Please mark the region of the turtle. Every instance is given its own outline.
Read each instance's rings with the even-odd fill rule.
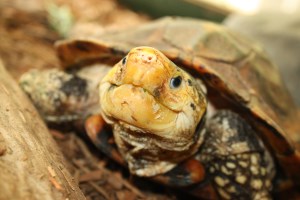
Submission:
[[[182,187],[197,196],[213,199],[271,199],[275,192],[299,189],[300,182],[299,125],[297,125],[299,113],[276,67],[268,58],[262,47],[257,43],[213,22],[181,17],[166,17],[131,29],[78,38],[70,38],[56,43],[57,54],[61,62],[61,68],[43,72],[35,71],[23,75],[20,80],[20,85],[33,101],[46,121],[59,122],[82,120],[91,139],[102,151],[120,163],[127,166],[132,174],[145,177],[175,187]],[[102,127],[104,121],[112,127],[112,132]],[[113,136],[115,143],[108,142]]]

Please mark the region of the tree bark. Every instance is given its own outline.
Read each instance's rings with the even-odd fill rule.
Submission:
[[[57,200],[62,199],[85,199],[83,194],[66,168],[66,163],[57,145],[49,133],[47,128],[37,112],[27,97],[8,73],[0,60],[0,200],[15,199],[29,200],[39,199],[48,200],[53,199]]]

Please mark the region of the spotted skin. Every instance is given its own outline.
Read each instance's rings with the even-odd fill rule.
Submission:
[[[20,84],[22,88],[30,97],[38,109],[40,113],[46,121],[57,121],[61,122],[74,120],[77,119],[77,115],[76,111],[68,110],[69,107],[74,107],[71,103],[76,102],[75,104],[89,98],[89,94],[87,89],[88,85],[87,80],[80,77],[75,73],[71,73],[63,72],[57,69],[52,69],[43,71],[33,70],[26,74],[22,76],[20,80]],[[66,112],[63,113],[61,107],[65,107]]]
[[[274,166],[271,157],[262,143],[255,135],[254,130],[238,115],[229,111],[219,111],[216,115],[209,120],[206,126],[206,139],[197,157],[200,161],[204,163],[208,176],[212,183],[216,191],[221,199],[271,199],[270,192],[272,188],[272,180],[274,176]]]
[[[83,121],[88,116],[92,114],[99,113],[98,98],[98,84],[111,68],[105,65],[97,65],[97,64],[78,70],[62,71],[58,69],[39,70],[34,69],[24,74],[19,81],[21,87],[30,98],[45,121],[56,124],[67,123],[78,121]]]

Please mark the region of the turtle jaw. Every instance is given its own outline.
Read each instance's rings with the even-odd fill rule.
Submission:
[[[119,123],[133,131],[136,131],[141,133],[145,133],[160,137],[165,139],[172,140],[176,143],[176,140],[183,142],[191,139],[190,137],[194,135],[194,131],[196,126],[194,119],[189,113],[183,112],[175,112],[156,100],[148,91],[143,88],[128,84],[117,86],[107,82],[100,85],[100,99],[101,113],[109,124]]]

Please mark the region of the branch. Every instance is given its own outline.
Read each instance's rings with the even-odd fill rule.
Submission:
[[[47,200],[54,199],[86,199],[66,168],[65,161],[59,149],[39,115],[31,103],[12,78],[7,72],[0,59],[0,181],[0,199],[43,199]]]

